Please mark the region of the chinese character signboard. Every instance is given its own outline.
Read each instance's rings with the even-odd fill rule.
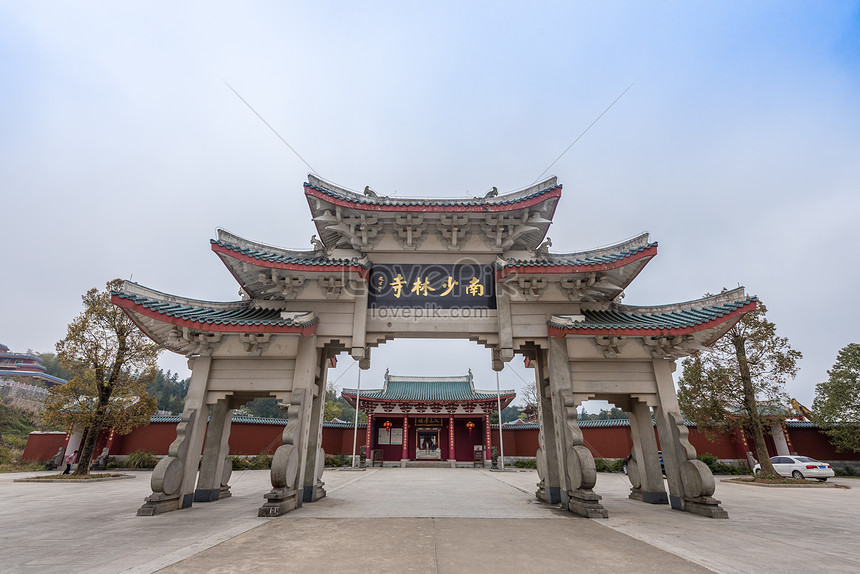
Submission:
[[[417,265],[403,264],[373,265],[370,276],[370,291],[368,304],[370,308],[421,307],[446,309],[461,308],[475,308],[496,309],[495,278],[493,267],[489,265],[467,264],[446,265],[436,264]]]

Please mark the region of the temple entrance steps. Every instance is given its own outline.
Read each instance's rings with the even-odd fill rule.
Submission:
[[[451,462],[447,461],[406,461],[406,468],[451,468]]]

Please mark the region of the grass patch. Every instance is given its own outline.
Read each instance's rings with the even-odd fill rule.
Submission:
[[[515,466],[519,468],[523,468],[536,469],[537,467],[537,463],[535,459],[523,459],[515,461]]]
[[[813,484],[817,484],[820,482],[803,479],[799,479],[782,477],[768,478],[758,476],[754,477],[742,477],[731,479],[738,482],[743,482],[763,484],[781,484],[794,485]]]
[[[124,474],[110,473],[96,473],[98,474],[81,475],[81,476],[73,474],[62,474],[42,476],[36,477],[39,479],[62,480],[75,481],[119,477],[125,476]]]

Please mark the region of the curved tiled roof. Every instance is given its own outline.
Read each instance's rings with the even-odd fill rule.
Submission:
[[[350,191],[325,181],[312,175],[308,175],[308,182],[304,184],[306,194],[325,199],[330,199],[337,203],[358,208],[370,208],[380,211],[398,211],[437,207],[451,208],[455,211],[494,211],[505,210],[511,206],[541,198],[541,200],[560,196],[561,187],[554,176],[526,189],[490,198],[407,198],[371,197]]]
[[[386,375],[385,387],[381,389],[374,389],[362,390],[360,394],[361,400],[424,402],[462,402],[495,400],[497,396],[496,391],[480,391],[473,388],[471,375],[460,377],[441,377],[437,378],[425,377],[391,376]],[[355,397],[358,389],[342,389],[343,396]],[[503,398],[513,398],[517,394],[512,390],[505,390],[500,392]]]
[[[313,251],[292,251],[249,241],[219,229],[218,238],[209,240],[214,252],[242,256],[246,260],[255,260],[264,265],[268,263],[282,264],[288,266],[312,266],[370,268],[370,262],[355,259],[335,258],[324,255],[319,255]]]
[[[719,295],[686,303],[656,307],[639,307],[619,305],[604,311],[583,310],[582,315],[577,317],[554,315],[548,323],[551,330],[563,333],[567,331],[609,331],[632,335],[656,332],[671,334],[682,334],[707,328],[711,323],[724,321],[756,309],[757,298],[743,296],[743,290],[736,290]],[[732,300],[733,295],[742,295],[743,298]]]
[[[284,426],[288,423],[288,419],[266,418],[251,417],[247,416],[235,415],[232,418],[232,423],[243,423],[267,425],[277,425]],[[181,417],[177,415],[153,415],[150,419],[150,423],[177,423],[181,422]]]
[[[646,251],[650,252],[644,255],[656,255],[657,242],[649,242],[647,233],[625,242],[604,248],[567,254],[557,254],[551,253],[544,259],[532,259],[524,260],[516,259],[507,261],[504,268],[519,267],[555,267],[559,266],[574,267],[583,267],[582,271],[589,271],[589,267],[607,266],[632,257]]]
[[[244,332],[252,329],[262,332],[301,332],[304,328],[313,327],[318,323],[318,318],[312,313],[288,313],[275,309],[255,308],[251,301],[224,302],[211,302],[192,300],[163,294],[126,281],[120,291],[112,291],[111,299],[114,304],[123,308],[128,312],[135,312],[170,323],[182,326],[192,326],[206,330],[226,331],[234,327],[242,327]]]
[[[240,254],[245,255],[253,259],[268,262],[293,264],[302,265],[369,267],[369,262],[363,265],[354,260],[312,256],[308,257],[302,256],[278,254],[260,250],[239,247],[223,241],[211,239],[210,243],[215,251],[222,251],[215,248],[215,246],[222,247],[227,250]]]

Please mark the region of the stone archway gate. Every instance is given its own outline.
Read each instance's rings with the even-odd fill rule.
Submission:
[[[112,298],[148,336],[167,349],[188,356],[192,377],[176,439],[152,474],[152,492],[137,514],[150,515],[229,497],[231,411],[258,397],[274,397],[288,405],[288,422],[271,468],[272,487],[259,511],[261,516],[276,516],[324,496],[321,434],[327,371],[339,353],[348,352],[364,370],[370,366],[372,348],[396,337],[469,339],[492,349],[493,368],[499,370],[518,353],[535,369],[541,422],[537,497],[589,518],[608,516],[593,488],[596,481],[595,464],[576,421],[576,407],[587,399],[606,399],[629,413],[634,447],[630,466],[631,497],[713,517],[727,516],[713,495],[715,481],[688,441],[672,381],[675,360],[710,345],[757,304],[742,288],[698,300],[665,306],[639,307],[619,304],[624,290],[658,251],[646,234],[610,247],[575,253],[550,253],[551,239],[545,238],[563,189],[553,178],[523,190],[501,195],[494,189],[484,197],[469,199],[411,199],[383,197],[368,188],[360,195],[309,175],[304,190],[318,234],[311,237],[312,251],[290,251],[246,240],[219,229],[210,246],[241,285],[240,301],[217,303],[172,296],[127,281]],[[661,443],[670,492],[665,493],[653,430],[652,409]]]

